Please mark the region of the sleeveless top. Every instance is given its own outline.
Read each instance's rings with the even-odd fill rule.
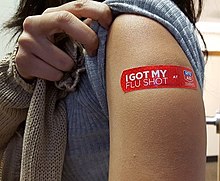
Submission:
[[[92,28],[97,32],[100,42],[98,52],[96,57],[86,57],[85,63],[86,71],[80,78],[77,89],[66,97],[67,116],[68,122],[68,138],[62,177],[62,181],[108,181],[109,147],[109,126],[108,111],[106,95],[105,76],[105,47],[107,31],[99,25],[95,23]],[[184,14],[183,14],[173,2],[169,0],[107,0],[105,2],[112,10],[114,16],[124,13],[133,13],[148,17],[162,24],[174,37],[182,49],[185,53],[193,68],[201,89],[203,85],[204,63],[203,56],[196,36],[195,29]]]

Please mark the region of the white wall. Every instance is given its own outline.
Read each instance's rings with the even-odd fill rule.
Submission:
[[[204,94],[203,94],[206,112],[206,116],[210,116],[211,117],[215,116],[216,112],[220,110],[220,56],[209,56],[207,63],[205,67],[204,91]],[[207,155],[210,156],[215,155],[219,155],[219,134],[216,133],[216,126],[211,125],[207,125]],[[212,32],[214,33],[209,32],[208,33],[204,33],[204,37],[207,44],[207,47],[209,51],[220,51],[220,32]]]
[[[0,0],[0,9],[1,7],[0,16],[0,29],[2,28],[2,24],[12,16],[16,9],[17,3],[18,5],[19,0]],[[11,51],[12,49],[12,44],[7,45],[11,36],[11,33],[7,32],[2,32],[1,30],[0,35],[0,42],[1,40],[0,47],[0,59],[7,53]]]
[[[215,116],[216,112],[219,111],[220,111],[220,56],[210,56],[206,65],[205,70],[204,89],[204,99],[206,110],[206,115],[209,116]]]

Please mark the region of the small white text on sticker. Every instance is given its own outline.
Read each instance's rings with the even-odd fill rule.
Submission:
[[[137,88],[141,86],[153,86],[166,85],[168,77],[166,77],[167,70],[145,70],[147,71],[142,71],[134,73],[131,73],[125,76],[126,82],[126,89],[131,88]]]

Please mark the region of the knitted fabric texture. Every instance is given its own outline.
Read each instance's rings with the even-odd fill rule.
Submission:
[[[20,164],[21,150],[17,145],[22,145],[22,137],[17,130],[19,126],[26,118],[32,94],[30,93],[32,89],[30,85],[27,85],[25,89],[19,85],[25,85],[22,79],[18,80],[14,77],[18,77],[15,70],[14,71],[13,61],[15,57],[16,51],[10,54],[9,54],[1,61],[0,66],[0,85],[1,89],[0,94],[0,108],[1,112],[0,117],[0,159],[4,161],[1,162],[1,167],[0,172],[3,172],[2,167],[4,163],[4,169],[8,173],[5,173],[6,177],[0,173],[2,180],[6,180],[12,178],[19,178],[20,166],[16,167]],[[3,154],[5,149],[7,145],[7,154]],[[8,156],[9,150],[14,153]],[[18,83],[19,82],[22,84],[18,85]],[[11,163],[13,165],[7,165]],[[18,168],[19,172],[16,172]],[[14,143],[18,141],[19,143]]]
[[[85,70],[83,60],[84,62],[84,57],[82,47],[74,43],[65,37],[62,37],[57,44],[57,46],[62,46],[65,50],[72,58],[75,64],[74,69],[75,73],[67,72],[66,74],[60,82],[53,83],[38,79],[35,85],[27,84],[18,74],[16,70],[14,61],[17,50],[17,46],[14,52],[8,55],[1,61],[0,68],[0,84],[1,88],[0,95],[0,108],[1,112],[0,119],[0,159],[2,160],[0,174],[2,180],[20,180],[24,181],[37,180],[61,180],[62,170],[66,144],[66,113],[65,104],[62,98],[70,91],[74,90],[79,79],[79,74]],[[19,126],[26,120],[24,135],[22,132],[22,126]]]
[[[75,64],[79,65],[74,68],[75,73],[68,73],[62,81],[57,83],[49,82],[39,79],[32,85],[30,85],[20,78],[13,63],[16,55],[16,50],[4,58],[0,63],[0,160],[2,160],[0,172],[1,180],[8,181],[20,180],[25,181],[50,181],[61,180],[64,162],[67,138],[67,113],[63,97],[67,95],[67,91],[74,90],[76,85],[79,80],[78,77],[84,70],[83,56],[76,53],[82,52],[80,47],[69,42],[67,52],[72,54],[73,61],[81,60]],[[194,28],[182,12],[175,7],[170,0],[109,0],[105,2],[113,9],[114,15],[125,13],[134,13],[149,17],[159,22],[169,30],[178,42],[188,58],[196,74],[196,75],[201,88],[203,83],[204,64],[201,52],[194,32]],[[105,77],[105,66],[104,62],[105,56],[105,43],[107,31],[98,25],[93,28],[98,33],[100,40],[100,44],[97,57],[88,57],[85,61],[86,70],[93,90],[101,108],[105,115],[108,116],[108,110],[106,102]]]
[[[60,48],[64,50],[72,59],[74,63],[74,65],[71,71],[65,73],[63,77],[60,81],[55,82],[55,85],[58,89],[63,90],[69,92],[73,92],[76,88],[76,86],[79,81],[80,73],[84,72],[85,71],[84,60],[84,54],[82,45],[69,38],[66,34],[62,33],[61,33],[55,36],[55,45]]]
[[[97,180],[108,181],[108,173],[109,153],[109,135],[108,118],[108,111],[106,91],[105,68],[105,54],[106,50],[105,48],[108,32],[102,27],[95,23],[94,23],[92,27],[99,37],[99,47],[96,57],[89,57],[87,56],[85,61],[87,74],[82,76],[79,87],[76,92],[71,93],[65,98],[66,102],[68,118],[68,139],[63,172],[63,180],[68,181],[74,180],[87,181],[95,181]],[[196,74],[200,87],[202,87],[204,62],[195,33],[195,29],[184,14],[177,8],[175,4],[168,0],[107,0],[106,2],[112,10],[114,17],[123,13],[128,13],[139,14],[155,20],[169,30],[187,56]],[[146,58],[146,64],[148,62]]]

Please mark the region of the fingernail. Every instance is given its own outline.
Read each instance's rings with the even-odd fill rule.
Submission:
[[[91,57],[95,57],[97,55],[97,51],[94,51],[90,52],[92,51],[89,52],[88,50],[87,54]]]

